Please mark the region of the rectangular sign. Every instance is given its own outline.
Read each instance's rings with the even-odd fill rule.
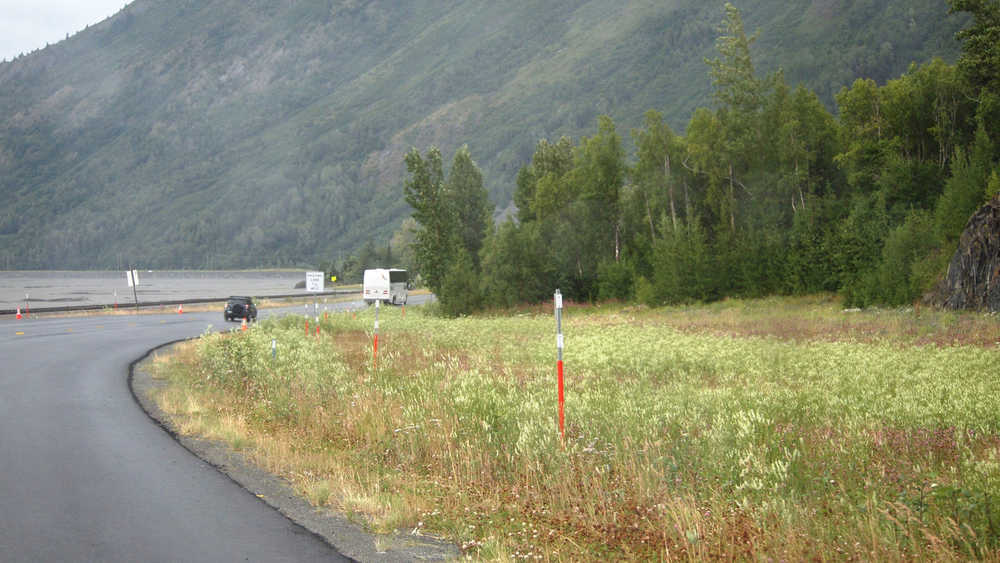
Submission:
[[[129,287],[135,287],[139,285],[138,270],[131,270],[126,272],[127,281]]]
[[[306,272],[306,290],[310,292],[322,292],[324,288],[324,272]]]

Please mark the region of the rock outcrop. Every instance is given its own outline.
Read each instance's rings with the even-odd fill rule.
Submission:
[[[947,274],[939,286],[934,301],[939,305],[953,309],[963,309],[1000,311],[1000,194],[976,212],[970,219],[960,239],[959,246],[950,262]]]

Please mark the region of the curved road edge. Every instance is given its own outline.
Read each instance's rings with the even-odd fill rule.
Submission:
[[[374,535],[342,515],[327,509],[317,509],[296,493],[283,479],[260,468],[222,442],[180,434],[170,417],[158,407],[150,397],[151,392],[167,383],[154,380],[146,366],[153,354],[191,339],[183,339],[165,343],[149,350],[130,364],[126,381],[133,399],[152,421],[188,451],[229,478],[257,499],[273,508],[309,533],[317,537],[347,557],[361,562],[374,561],[444,561],[460,557],[461,553],[457,546],[428,536],[417,536],[399,532],[389,535]]]

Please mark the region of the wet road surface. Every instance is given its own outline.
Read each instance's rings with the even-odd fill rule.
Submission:
[[[129,364],[160,343],[200,335],[210,326],[224,325],[219,312],[160,315],[98,316],[78,318],[0,319],[0,560],[7,562],[38,561],[346,561],[325,541],[289,520],[207,464],[190,454],[148,418],[131,397],[127,382]]]

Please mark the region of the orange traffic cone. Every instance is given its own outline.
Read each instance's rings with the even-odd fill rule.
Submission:
[[[16,313],[16,319],[22,319],[22,314],[20,309],[18,306]]]
[[[183,306],[184,305],[180,304],[177,311],[178,314],[182,314],[183,312]]]
[[[245,332],[247,329],[247,321],[245,317],[242,320],[241,330]]]

